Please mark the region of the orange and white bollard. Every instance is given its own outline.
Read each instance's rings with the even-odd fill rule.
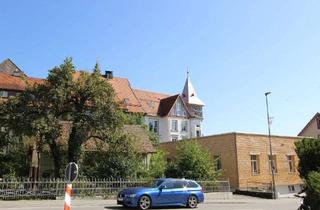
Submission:
[[[64,210],[70,210],[71,208],[71,198],[72,184],[67,184],[65,192],[65,197]]]

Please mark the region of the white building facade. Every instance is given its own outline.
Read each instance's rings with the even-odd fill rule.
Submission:
[[[203,109],[204,103],[198,98],[189,76],[188,76],[185,83],[182,93],[173,96],[161,95],[157,97],[145,97],[147,94],[152,95],[152,92],[143,91],[137,90],[133,90],[140,92],[136,94],[138,98],[147,103],[141,103],[145,105],[143,110],[147,110],[144,118],[145,124],[149,126],[149,130],[158,134],[159,138],[159,143],[182,140],[183,139],[189,139],[198,137],[202,136],[202,132],[201,128],[203,119]],[[152,104],[154,109],[149,112],[148,111]]]

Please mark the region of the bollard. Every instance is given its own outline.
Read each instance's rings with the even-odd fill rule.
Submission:
[[[71,208],[71,198],[72,184],[67,184],[65,192],[65,197],[64,210],[70,210]]]

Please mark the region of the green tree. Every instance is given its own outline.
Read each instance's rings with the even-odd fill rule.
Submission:
[[[300,176],[305,180],[306,184],[306,191],[307,195],[306,199],[306,203],[311,206],[311,208],[316,210],[320,210],[320,139],[304,139],[295,143],[296,147],[296,151],[299,158],[299,168]]]
[[[68,156],[69,162],[78,162],[81,155],[81,145],[89,139],[94,138],[107,142],[117,133],[121,131],[123,123],[123,114],[119,106],[115,101],[114,93],[113,89],[109,83],[107,83],[100,73],[99,65],[97,63],[92,74],[85,72],[80,72],[79,74],[75,74],[75,69],[71,58],[67,58],[59,67],[56,67],[49,72],[48,81],[44,86],[47,90],[47,99],[52,106],[50,108],[54,109],[58,118],[64,120],[71,122],[70,127],[70,132],[68,138]]]
[[[88,177],[99,178],[118,178],[120,177],[126,179],[135,178],[142,162],[141,157],[138,153],[134,141],[126,135],[122,134],[113,138],[108,144],[106,149],[102,149],[98,151],[86,152],[83,155],[83,160],[81,163],[81,167],[83,172],[82,176]]]
[[[165,159],[165,152],[159,149],[158,149],[156,153],[152,154],[150,160],[149,173],[151,177],[156,178],[160,178],[164,177],[166,168],[167,167],[167,163]]]
[[[201,146],[197,141],[193,140],[187,141],[182,141],[178,143],[177,148],[176,160],[168,166],[166,173],[166,177],[171,177],[190,178],[200,180],[212,180],[216,179],[219,175],[219,171],[214,171],[214,161],[211,157],[210,152]]]
[[[3,138],[8,140],[11,150],[22,149],[16,144],[14,139],[23,139],[27,138],[31,140],[29,146],[32,147],[35,145],[38,152],[42,152],[44,145],[48,144],[54,155],[55,171],[59,171],[60,164],[60,158],[59,151],[57,147],[56,139],[60,134],[60,128],[59,121],[48,107],[49,105],[45,99],[46,93],[41,86],[32,86],[28,85],[25,91],[17,96],[9,99],[0,104],[0,127],[5,128],[2,132]],[[18,146],[17,148],[12,145]]]

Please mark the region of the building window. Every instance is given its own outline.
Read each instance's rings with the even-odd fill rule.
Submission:
[[[182,102],[181,100],[177,100],[177,101],[174,106],[172,112],[171,112],[173,116],[179,116],[184,117],[186,116],[186,112]]]
[[[171,141],[174,142],[176,142],[178,140],[178,136],[176,135],[172,135],[171,137]]]
[[[149,120],[149,131],[156,133],[158,133],[158,120],[151,120],[153,119]]]
[[[215,170],[217,171],[222,169],[221,159],[221,155],[214,155],[214,165],[215,163],[214,167],[215,165]]]
[[[256,175],[260,173],[259,164],[259,155],[250,155],[251,157],[251,168],[252,174]]]
[[[171,123],[171,131],[176,132],[178,131],[178,120],[172,120]]]
[[[0,90],[0,97],[7,98],[8,96],[8,91],[2,90]]]
[[[184,132],[188,132],[188,121],[182,121],[181,124],[181,131]]]
[[[271,168],[272,170],[272,163],[273,165],[274,173],[277,173],[277,166],[276,155],[272,155],[272,159],[270,154],[269,156],[268,154],[269,165],[269,169],[270,173],[272,173]]]
[[[287,156],[288,164],[288,168],[290,173],[295,172],[295,163],[294,156],[293,155],[289,155]]]
[[[288,185],[288,188],[289,192],[295,192],[295,186],[293,185]]]

